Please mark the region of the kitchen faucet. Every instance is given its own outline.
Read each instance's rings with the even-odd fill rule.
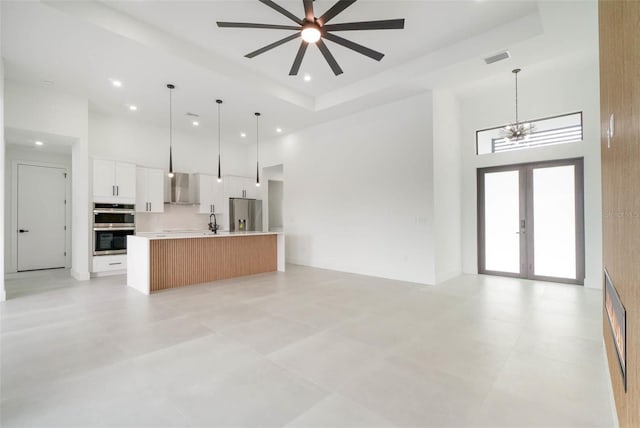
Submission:
[[[209,230],[213,231],[214,234],[217,234],[218,227],[217,220],[215,213],[211,213],[208,225]],[[213,215],[213,223],[211,222],[211,218]]]

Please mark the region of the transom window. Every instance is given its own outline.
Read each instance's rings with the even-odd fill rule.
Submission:
[[[505,126],[476,131],[477,155],[527,149],[537,147],[583,141],[583,131],[582,112],[577,112],[564,115],[547,118],[539,119],[527,122],[532,130],[525,138],[517,141],[510,140],[504,136]]]

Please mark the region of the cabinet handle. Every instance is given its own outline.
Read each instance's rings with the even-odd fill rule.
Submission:
[[[119,187],[120,186],[116,185],[116,196],[119,196]]]
[[[151,202],[147,203],[149,204],[149,211],[152,211],[152,203]]]
[[[120,265],[123,263],[121,262],[111,262],[113,263],[109,263],[109,265]]]
[[[112,185],[112,196],[115,196],[115,185]]]

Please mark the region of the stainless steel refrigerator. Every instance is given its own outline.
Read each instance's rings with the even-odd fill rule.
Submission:
[[[233,232],[242,231],[262,231],[262,200],[239,198],[229,198],[229,230]]]

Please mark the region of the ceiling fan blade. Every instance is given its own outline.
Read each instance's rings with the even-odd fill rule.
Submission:
[[[268,24],[250,23],[226,22],[217,22],[218,27],[223,28],[245,28],[268,29],[293,30],[299,31],[300,27],[293,26],[277,25]]]
[[[331,24],[323,26],[323,29],[327,31],[339,31],[362,30],[374,30],[397,29],[404,29],[404,19],[393,19],[391,20],[368,21],[336,24]]]
[[[321,39],[316,43],[322,54],[328,63],[332,70],[336,76],[342,74],[343,71],[335,59],[322,39]]]
[[[287,10],[270,0],[258,0],[262,3],[269,7],[270,7],[288,18],[300,25],[304,24],[303,23],[302,20],[297,17]]]
[[[355,51],[375,60],[380,61],[384,56],[384,54],[361,45],[333,34],[329,33],[323,34],[323,38],[331,41],[338,44]]]
[[[303,40],[301,43],[300,47],[296,56],[293,64],[289,73],[290,76],[293,76],[297,75],[301,65],[304,56],[308,46],[307,42]]]
[[[328,10],[318,19],[320,25],[324,25],[337,15],[347,8],[353,4],[357,0],[340,0],[336,3]]]
[[[253,58],[263,53],[268,51],[285,43],[299,37],[300,36],[299,32],[294,34],[286,37],[268,45],[262,48],[245,55],[245,57],[249,58]]]
[[[305,12],[305,16],[306,20],[313,23],[315,18],[313,5],[313,0],[303,0],[303,3]]]

